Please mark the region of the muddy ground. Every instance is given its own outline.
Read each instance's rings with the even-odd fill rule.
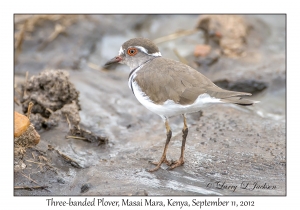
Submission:
[[[92,16],[42,17],[26,22],[26,17],[15,17],[16,34],[20,32],[25,21],[27,25],[21,50],[16,50],[15,79],[15,98],[21,98],[21,86],[25,81],[26,72],[31,76],[36,75],[46,69],[61,69],[68,72],[70,81],[79,92],[80,116],[80,126],[89,130],[97,135],[106,136],[109,141],[105,144],[67,138],[69,129],[68,120],[62,120],[57,126],[38,130],[41,137],[40,143],[36,147],[28,148],[22,158],[15,159],[15,164],[22,166],[14,174],[15,195],[245,195],[286,195],[286,139],[285,102],[285,15],[254,15],[242,16],[247,29],[246,43],[231,56],[221,53],[212,64],[201,58],[195,58],[193,52],[196,45],[205,43],[205,32],[200,32],[157,44],[163,56],[175,59],[185,58],[189,64],[210,78],[219,85],[230,89],[247,90],[254,93],[253,99],[261,102],[252,107],[241,107],[233,105],[218,105],[205,108],[201,112],[188,114],[189,133],[186,145],[185,164],[171,171],[166,170],[166,165],[154,173],[150,173],[145,170],[153,167],[148,160],[158,160],[162,153],[165,141],[165,129],[160,117],[150,112],[139,103],[132,94],[127,84],[128,66],[116,66],[108,71],[102,70],[103,63],[117,54],[121,44],[132,37],[144,36],[154,40],[181,30],[189,30],[198,26],[199,15],[99,15]],[[170,119],[173,135],[167,155],[169,159],[177,160],[180,155],[182,120],[179,116]],[[65,29],[53,39],[55,30],[61,26]],[[22,113],[22,106],[15,103],[15,110]],[[210,41],[214,50],[221,50]],[[175,48],[181,57],[176,57]]]

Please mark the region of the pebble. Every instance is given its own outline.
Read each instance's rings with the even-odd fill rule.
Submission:
[[[87,183],[88,184],[84,184],[81,188],[81,193],[85,193],[86,192],[90,189],[91,185]]]
[[[29,119],[24,115],[21,114],[15,111],[14,116],[15,119],[14,124],[14,137],[18,137],[22,135],[27,129],[29,127],[30,123]]]
[[[210,53],[211,49],[211,46],[207,45],[197,45],[195,48],[194,52],[194,56],[197,57],[202,56],[200,57],[204,57],[206,56]]]

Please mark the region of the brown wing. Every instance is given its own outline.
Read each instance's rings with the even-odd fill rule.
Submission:
[[[229,91],[220,88],[199,72],[188,66],[180,62],[173,60],[159,57],[146,64],[142,69],[138,71],[135,80],[138,84],[144,93],[146,93],[152,101],[156,103],[161,104],[169,99],[173,100],[175,103],[188,104],[192,104],[197,98],[200,94],[206,93],[213,97],[222,99],[242,95],[252,95],[248,93]]]

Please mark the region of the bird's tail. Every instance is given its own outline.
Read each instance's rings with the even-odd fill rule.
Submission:
[[[221,99],[221,101],[227,103],[231,103],[240,105],[245,106],[253,105],[255,103],[259,103],[259,101],[255,101],[247,99],[240,97],[231,97],[227,98]]]

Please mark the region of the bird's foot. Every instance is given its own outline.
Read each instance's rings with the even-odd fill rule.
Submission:
[[[175,168],[184,164],[184,162],[183,158],[180,158],[179,160],[172,162],[172,163],[167,169],[167,170],[171,170]]]
[[[156,167],[152,169],[149,169],[148,172],[153,172],[159,169],[162,164],[163,163],[164,163],[169,166],[171,166],[173,163],[173,161],[169,162],[171,161],[168,161],[165,157],[162,161],[161,159],[159,162],[148,161],[152,164],[157,166]]]
[[[175,161],[170,161],[165,158],[162,163],[164,163],[169,166],[171,166],[174,162]],[[151,164],[156,165],[156,166],[160,164],[160,162],[157,162],[149,161]]]

